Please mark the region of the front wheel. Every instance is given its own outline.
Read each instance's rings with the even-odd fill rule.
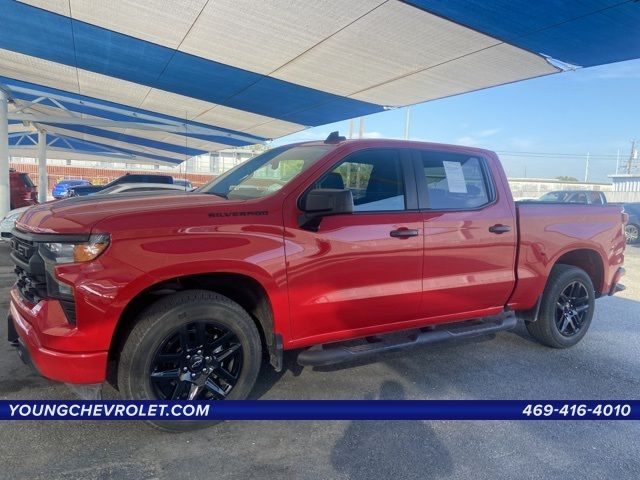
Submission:
[[[591,279],[585,271],[574,266],[559,264],[553,268],[547,282],[542,298],[538,317],[536,321],[526,323],[526,327],[530,334],[541,343],[554,348],[566,348],[577,344],[585,335],[591,323],[595,306],[595,296],[594,289]]]
[[[252,319],[240,305],[219,294],[201,290],[191,290],[170,295],[155,303],[142,314],[129,335],[120,356],[118,371],[118,385],[123,398],[161,400],[202,400],[245,399],[249,394],[256,380],[261,364],[262,355],[260,335]],[[156,427],[172,430],[185,430],[211,425],[211,422],[189,421],[149,421]]]

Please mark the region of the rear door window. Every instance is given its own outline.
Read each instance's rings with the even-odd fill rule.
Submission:
[[[492,202],[489,179],[481,157],[457,153],[430,151],[420,151],[423,175],[426,182],[427,208],[434,210],[450,209],[457,210],[474,209]]]

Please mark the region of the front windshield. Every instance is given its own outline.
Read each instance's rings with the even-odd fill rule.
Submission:
[[[117,191],[121,189],[120,185],[115,185],[111,187],[107,187],[95,193],[98,194],[102,195],[105,194],[109,194],[115,191]]]
[[[327,153],[333,147],[328,145],[311,145],[309,146],[286,146],[274,148],[239,165],[218,177],[198,190],[199,192],[212,194],[230,199],[251,199],[264,197],[277,191]]]
[[[539,199],[540,201],[551,202],[564,202],[567,196],[567,192],[550,192],[546,194],[545,194]]]

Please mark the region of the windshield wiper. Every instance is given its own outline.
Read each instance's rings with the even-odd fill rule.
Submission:
[[[228,199],[227,195],[224,194],[211,191],[206,191],[208,192],[202,192],[205,193],[213,195],[226,199]]]

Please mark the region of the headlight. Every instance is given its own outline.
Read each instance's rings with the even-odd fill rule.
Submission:
[[[100,234],[91,236],[88,242],[74,243],[64,243],[60,242],[50,243],[43,243],[42,245],[45,251],[45,259],[59,264],[63,263],[82,262],[87,262],[95,259],[109,246],[109,236],[105,234]]]
[[[55,265],[59,264],[79,262],[87,262],[95,259],[109,246],[109,236],[106,234],[92,235],[87,242],[79,242],[75,243],[67,242],[53,242],[41,244],[40,253],[44,261],[48,292],[51,297],[60,299],[73,300],[73,294],[71,286],[59,280],[56,276],[55,269]]]

